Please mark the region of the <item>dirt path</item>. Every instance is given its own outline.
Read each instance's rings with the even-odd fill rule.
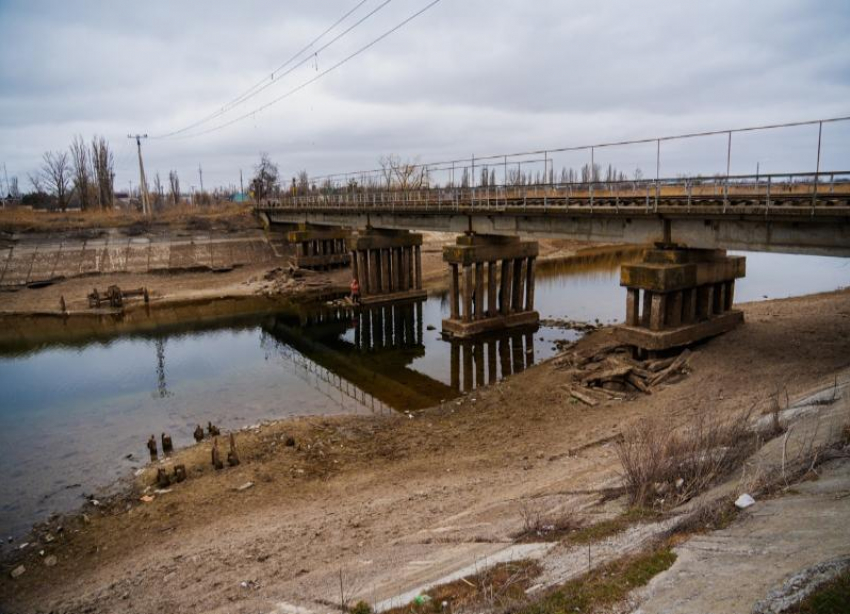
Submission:
[[[551,361],[417,417],[313,419],[269,425],[238,435],[242,465],[216,473],[208,466],[209,442],[180,452],[172,462],[186,462],[191,478],[145,504],[133,499],[87,509],[87,520],[55,521],[41,533],[41,543],[22,551],[26,572],[14,581],[6,574],[0,582],[0,601],[8,611],[171,612],[273,612],[283,602],[319,611],[340,600],[340,576],[345,596],[376,602],[457,570],[510,543],[523,526],[523,506],[530,501],[543,514],[572,512],[586,522],[612,512],[596,505],[600,489],[616,483],[618,466],[611,437],[647,415],[683,422],[697,409],[723,416],[750,407],[767,408],[769,396],[786,389],[792,399],[819,385],[830,383],[835,373],[850,366],[850,290],[810,297],[745,305],[747,325],[697,348],[691,362],[693,372],[686,380],[659,389],[655,394],[589,408],[572,401],[561,387],[565,376]],[[604,330],[581,341],[576,350],[590,353],[611,335]],[[58,557],[56,566],[46,567],[36,548]],[[139,480],[152,480],[151,470]],[[285,445],[291,435],[297,445]]]

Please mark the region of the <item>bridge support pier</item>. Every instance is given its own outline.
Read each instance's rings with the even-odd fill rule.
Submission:
[[[745,276],[745,258],[741,256],[727,256],[724,250],[710,250],[664,247],[648,251],[642,262],[621,266],[621,285],[627,288],[625,324],[615,328],[616,339],[624,343],[647,351],[661,351],[690,344],[728,331],[743,322],[743,312],[733,309],[735,279]]]
[[[450,337],[465,338],[487,332],[520,326],[535,325],[539,322],[539,315],[534,309],[535,264],[539,245],[535,242],[521,241],[517,238],[476,235],[463,235],[457,239],[456,245],[444,247],[443,258],[451,267],[451,317],[442,321],[443,334]]]
[[[347,239],[347,248],[350,253],[353,278],[357,279],[361,290],[361,304],[370,305],[420,299],[426,297],[427,293],[423,288],[421,258],[422,235],[403,231],[392,231],[369,229]]]
[[[349,255],[344,243],[350,235],[350,231],[341,228],[325,227],[311,227],[303,224],[296,230],[290,231],[287,236],[289,242],[295,246],[295,264],[300,268],[319,270],[327,270],[332,268],[348,266],[349,262]]]

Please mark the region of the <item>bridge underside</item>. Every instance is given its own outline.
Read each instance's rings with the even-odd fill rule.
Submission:
[[[643,244],[664,241],[694,248],[775,252],[850,257],[850,220],[844,210],[832,212],[823,209],[776,213],[768,211],[763,214],[729,212],[696,216],[692,213],[622,212],[596,210],[591,213],[569,211],[520,209],[497,211],[393,211],[367,212],[322,210],[302,211],[270,208],[262,210],[272,224],[291,224],[304,223],[327,226],[464,233],[469,232],[485,235],[522,236],[532,238],[569,238],[593,242]]]

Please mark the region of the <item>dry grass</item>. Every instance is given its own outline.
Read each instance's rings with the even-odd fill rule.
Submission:
[[[170,207],[160,213],[156,213],[148,219],[139,212],[120,210],[103,210],[64,212],[35,211],[27,209],[16,209],[0,210],[0,231],[13,232],[39,232],[128,227],[137,226],[144,228],[153,225],[180,225],[205,224],[194,220],[204,220],[209,224],[221,223],[230,224],[237,223],[241,220],[251,220],[251,205],[227,202],[221,202],[207,207],[199,208],[184,204],[174,207]]]
[[[668,569],[677,559],[668,543],[648,551],[616,560],[566,583],[536,602],[510,611],[514,614],[563,614],[577,612],[586,613],[590,612],[609,611],[612,607],[624,600],[632,590],[645,585],[656,575]]]
[[[758,448],[761,438],[751,428],[749,411],[727,420],[712,420],[703,412],[694,415],[691,423],[681,432],[668,423],[657,420],[643,422],[624,434],[624,439],[617,445],[617,453],[622,466],[624,483],[631,505],[641,507],[655,507],[670,508],[692,499],[727,476]]]
[[[520,560],[513,562],[500,563],[478,574],[436,587],[424,593],[427,597],[420,603],[415,602],[402,607],[389,610],[387,614],[416,614],[504,609],[518,606],[526,601],[526,590],[540,571],[539,565],[534,561]]]

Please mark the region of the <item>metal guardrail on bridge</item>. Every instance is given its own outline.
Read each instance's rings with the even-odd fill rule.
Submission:
[[[850,171],[825,172],[656,179],[468,187],[443,187],[385,190],[366,188],[319,190],[283,195],[279,198],[266,200],[258,206],[258,210],[315,211],[329,210],[434,213],[513,212],[517,210],[533,210],[546,212],[625,213],[763,214],[804,213],[850,216]]]

